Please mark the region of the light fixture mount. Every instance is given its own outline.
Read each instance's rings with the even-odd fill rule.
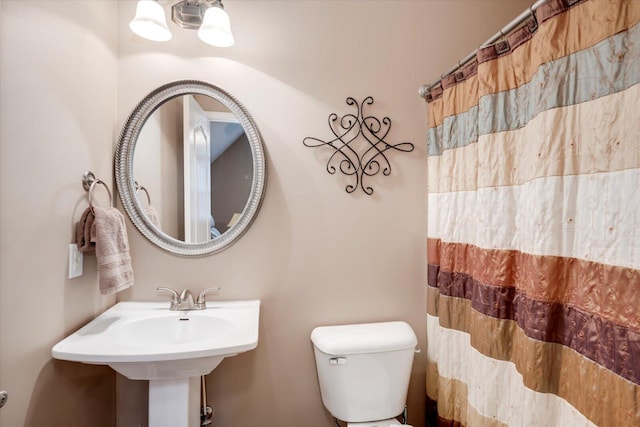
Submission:
[[[219,7],[224,9],[221,0],[182,0],[172,6],[172,20],[182,28],[191,29],[199,29],[203,21],[206,11],[211,7]]]

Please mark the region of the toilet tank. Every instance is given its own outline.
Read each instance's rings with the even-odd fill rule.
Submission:
[[[388,322],[317,327],[311,333],[322,400],[324,405],[335,418],[348,422],[364,422],[392,418],[402,413],[405,406],[412,365],[417,339],[412,329],[407,323],[400,321]]]

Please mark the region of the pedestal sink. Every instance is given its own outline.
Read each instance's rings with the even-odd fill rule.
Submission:
[[[149,427],[190,427],[199,425],[198,395],[199,391],[199,376],[209,374],[223,359],[256,348],[258,341],[259,311],[260,301],[256,300],[208,302],[206,310],[170,311],[167,302],[120,302],[53,347],[52,356],[57,359],[92,364],[108,365],[126,377],[136,380],[149,380]]]

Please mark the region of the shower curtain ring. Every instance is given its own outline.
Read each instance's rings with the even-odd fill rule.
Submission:
[[[535,12],[532,7],[529,7],[530,18],[527,20],[526,25],[528,29],[530,34],[533,34],[538,28],[538,23],[537,18],[535,14]]]
[[[457,65],[458,65],[456,70],[454,74],[454,77],[457,83],[464,80],[464,73],[462,70],[462,66],[465,65],[461,62],[463,61],[458,61]]]

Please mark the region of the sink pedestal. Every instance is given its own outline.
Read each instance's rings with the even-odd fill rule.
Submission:
[[[149,380],[149,427],[200,427],[200,377],[192,377],[188,378],[163,380]]]

